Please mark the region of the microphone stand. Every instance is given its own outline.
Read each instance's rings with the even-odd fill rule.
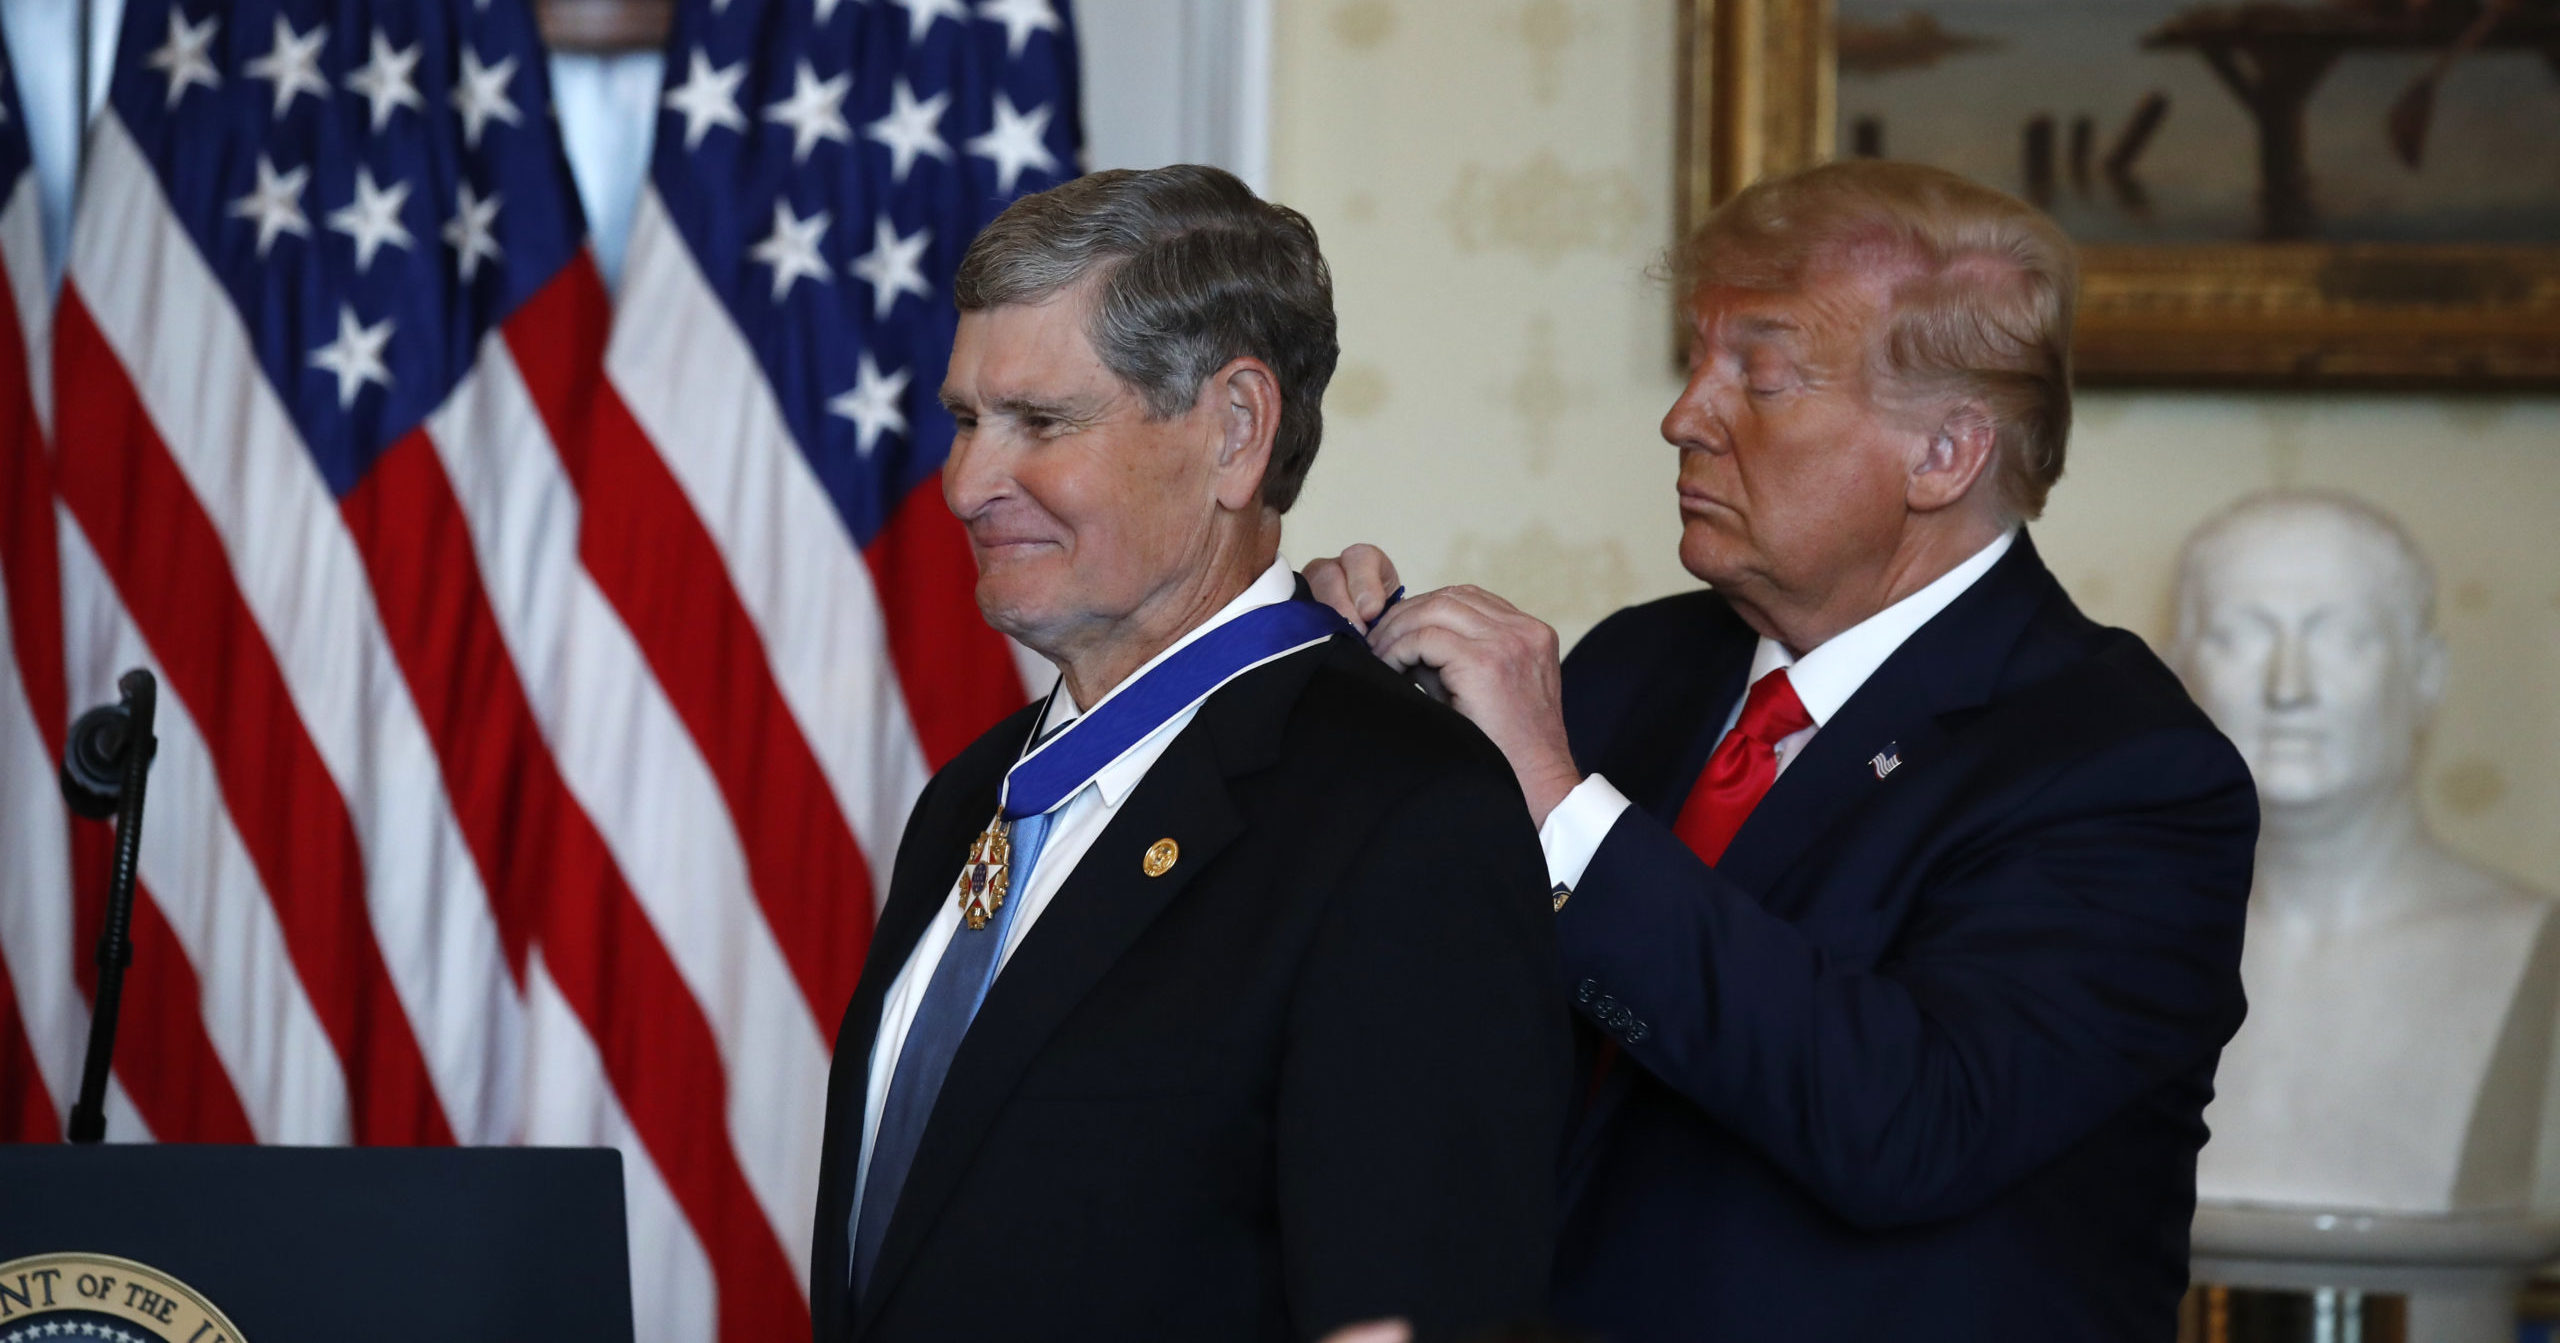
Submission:
[[[120,703],[92,708],[76,720],[66,744],[60,782],[67,803],[76,814],[91,819],[115,818],[115,843],[105,915],[96,954],[99,978],[80,1092],[69,1116],[68,1141],[78,1144],[97,1144],[105,1132],[104,1099],[115,1043],[125,971],[133,959],[130,926],[148,772],[155,755],[156,682],[151,672],[136,667],[119,678]]]

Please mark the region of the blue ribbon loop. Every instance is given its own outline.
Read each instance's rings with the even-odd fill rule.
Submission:
[[[1246,671],[1339,634],[1358,635],[1333,609],[1311,601],[1287,600],[1251,610],[1206,633],[1104,699],[1099,705],[1017,763],[1006,776],[1001,814],[1008,820],[1049,812],[1165,724]]]

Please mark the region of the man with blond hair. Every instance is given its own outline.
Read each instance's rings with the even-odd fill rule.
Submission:
[[[1456,706],[1501,747],[1542,829],[1567,992],[1577,1009],[1583,1098],[1566,1150],[1556,1313],[1608,1339],[2171,1339],[2184,1283],[2198,1148],[2218,1054],[2243,1016],[2238,958],[2258,815],[2242,761],[2140,640],[2077,612],[2025,535],[2065,460],[2075,261],[2052,222],[2014,199],[1931,168],[1855,161],[1755,185],[1715,211],[1674,260],[1692,331],[1690,377],[1661,428],[1677,451],[1682,564],[1713,587],[1618,612],[1559,665],[1554,631],[1490,592],[1458,586],[1392,605],[1393,565],[1367,546],[1310,568],[1309,579],[1393,663],[1436,667]]]

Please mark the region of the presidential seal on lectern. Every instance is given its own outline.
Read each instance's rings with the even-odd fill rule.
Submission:
[[[185,1283],[151,1266],[112,1255],[72,1252],[30,1256],[0,1264],[0,1343],[230,1343],[243,1343],[241,1334],[217,1307]]]

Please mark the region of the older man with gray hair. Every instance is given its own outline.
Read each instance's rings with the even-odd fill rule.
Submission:
[[[1935,169],[1867,160],[1756,184],[1715,211],[1676,260],[1691,326],[1691,375],[1661,427],[1677,454],[1683,566],[1712,587],[1615,614],[1559,665],[1554,632],[1493,594],[1461,586],[1387,607],[1393,567],[1367,547],[1308,571],[1390,661],[1437,667],[1456,706],[1501,746],[1542,829],[1566,985],[1579,1013],[1586,1100],[1568,1145],[1557,1311],[1611,1339],[2167,1340],[2175,1334],[2202,1123],[2218,1054],[2243,1014],[2238,965],[2257,814],[2242,761],[2138,638],[2080,615],[2024,533],[2062,469],[2069,423],[2074,254],[2052,221],[2014,199]]]
[[[1321,397],[1337,355],[1329,276],[1310,225],[1212,168],[1096,173],[1015,203],[973,242],[954,284],[961,316],[942,398],[958,425],[943,487],[977,558],[981,611],[1059,669],[1052,694],[989,732],[935,776],[914,807],[863,976],[839,1033],[810,1273],[815,1339],[1302,1339],[1356,1321],[1398,1316],[1426,1337],[1457,1337],[1539,1309],[1553,1243],[1553,1165],[1569,1090],[1569,1044],[1536,833],[1501,757],[1479,732],[1384,667],[1278,558],[1281,522],[1317,454]]]

